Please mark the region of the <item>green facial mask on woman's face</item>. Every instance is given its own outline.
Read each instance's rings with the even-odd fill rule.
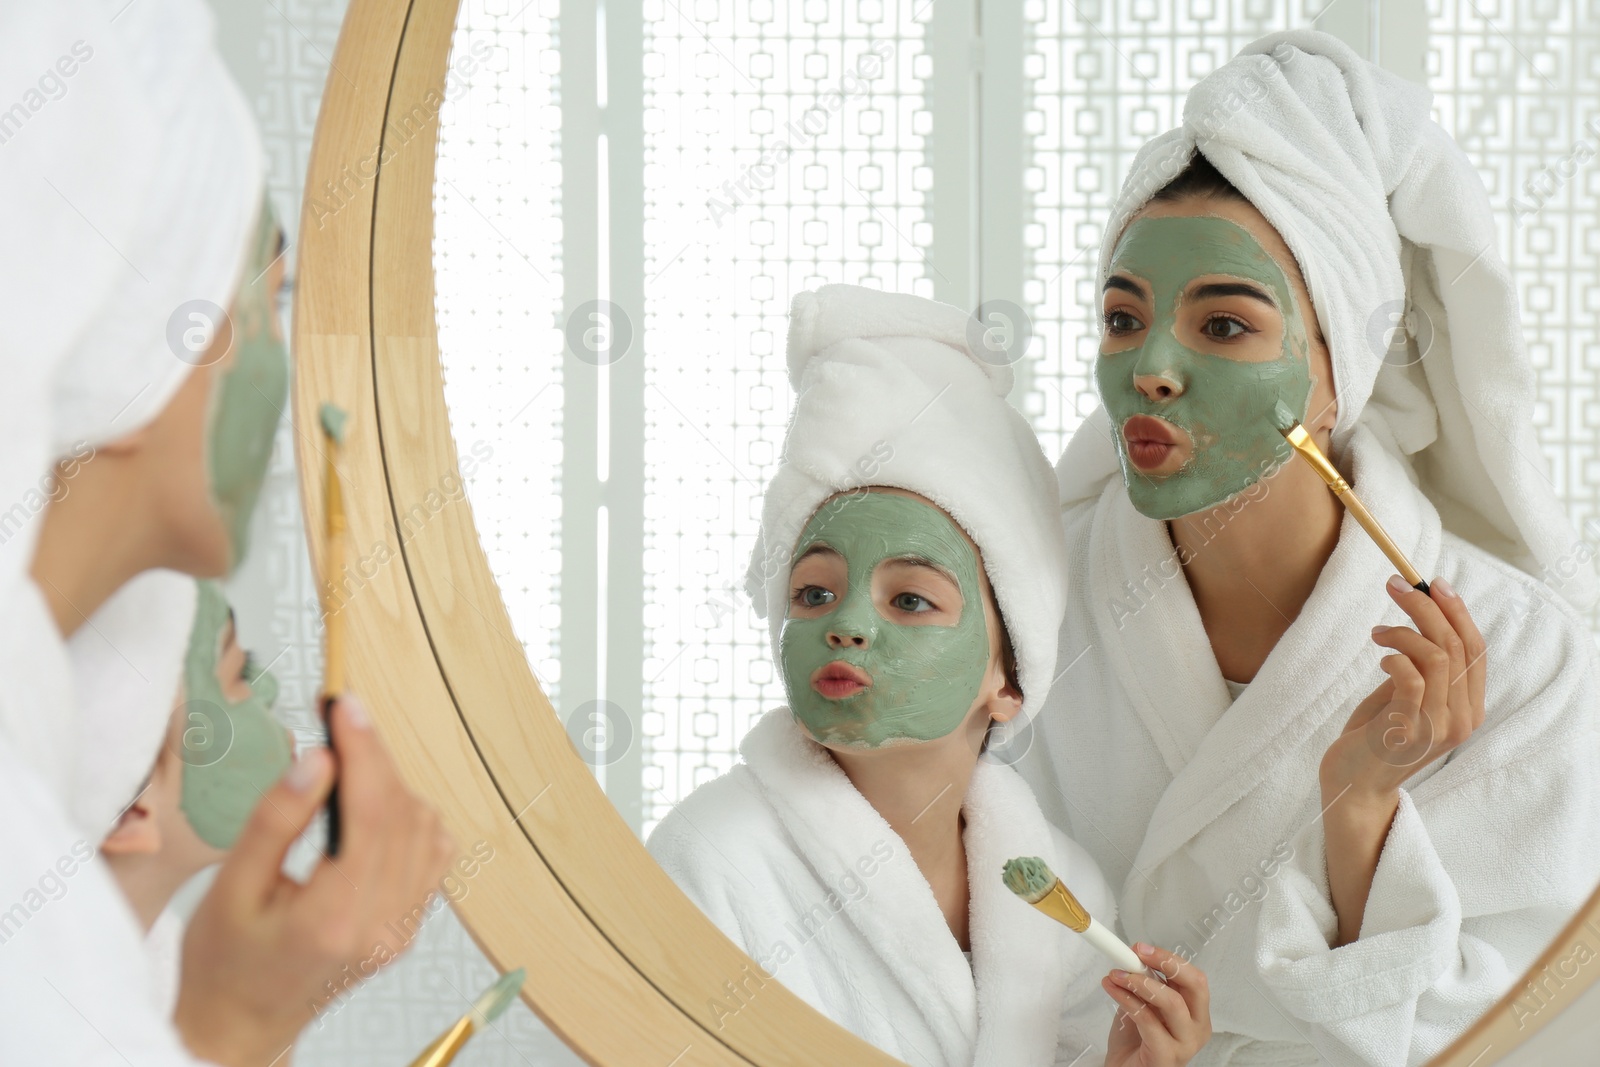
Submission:
[[[1230,220],[1213,216],[1140,217],[1128,226],[1110,261],[1110,272],[1128,275],[1150,286],[1153,316],[1136,347],[1101,352],[1096,361],[1096,387],[1116,430],[1116,446],[1131,502],[1145,516],[1165,520],[1215,507],[1291,459],[1294,454],[1275,424],[1274,411],[1279,403],[1304,419],[1312,389],[1307,332],[1284,271],[1248,230]],[[1189,347],[1179,334],[1182,294],[1191,281],[1203,275],[1230,275],[1257,281],[1272,295],[1283,317],[1282,349],[1274,360],[1249,362]],[[1189,434],[1194,452],[1183,466],[1168,475],[1151,476],[1131,464],[1121,428],[1127,419],[1139,413],[1159,417]],[[1159,374],[1181,385],[1180,396],[1150,400],[1135,388],[1135,376]],[[1186,322],[1183,332],[1214,329],[1214,314],[1202,322]],[[1218,334],[1214,352],[1236,343]],[[1105,346],[1117,344],[1115,335],[1107,333]]]
[[[223,634],[231,614],[218,584],[200,580],[197,609],[183,672],[186,699],[180,756],[184,764],[180,808],[199,837],[214,848],[231,849],[254,807],[290,766],[293,751],[288,732],[270,713],[278,691],[276,679],[265,669],[247,677],[252,695],[236,703],[229,703],[217,674]]]
[[[825,544],[843,556],[848,576],[845,588],[826,590],[828,610],[810,617],[796,617],[793,602],[780,634],[780,659],[791,712],[817,742],[873,748],[898,740],[927,741],[946,736],[962,723],[977,698],[988,664],[989,644],[976,555],[956,524],[937,507],[897,494],[867,491],[834,498],[814,512],[800,535],[793,557],[798,561],[812,545]],[[928,560],[955,577],[963,600],[956,625],[914,625],[902,621],[905,611],[885,618],[873,601],[872,574],[885,560],[912,556]],[[811,677],[819,667],[840,659],[864,670],[873,683],[843,699],[828,699],[812,688]],[[895,593],[897,605],[911,603],[910,611],[929,610]],[[822,597],[821,587],[801,591],[803,605],[807,596]],[[838,648],[829,643],[830,632],[846,639]],[[864,648],[850,640],[864,637]],[[955,605],[937,604],[947,612]]]
[[[230,571],[237,568],[246,553],[250,521],[268,469],[277,425],[287,396],[288,362],[285,344],[272,333],[272,319],[276,315],[275,296],[268,288],[268,271],[276,257],[280,229],[268,199],[264,196],[252,252],[231,312],[235,356],[232,364],[221,374],[211,400],[208,460],[212,494],[228,531],[232,552]]]

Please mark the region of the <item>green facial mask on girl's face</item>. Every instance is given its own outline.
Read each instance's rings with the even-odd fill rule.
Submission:
[[[926,741],[946,736],[964,721],[978,695],[989,661],[989,644],[976,554],[954,522],[937,507],[897,494],[868,491],[833,498],[813,514],[801,533],[793,556],[798,561],[813,544],[825,544],[844,557],[848,579],[843,589],[809,588],[801,592],[801,602],[831,607],[808,618],[794,615],[801,605],[792,603],[780,634],[780,660],[792,714],[818,742],[872,748],[897,740]],[[891,609],[892,619],[879,612],[872,595],[872,576],[881,562],[900,557],[924,558],[955,576],[963,600],[956,625],[915,625],[902,621],[909,612]],[[867,672],[873,684],[843,699],[826,699],[810,685],[815,670],[839,658]],[[896,592],[896,607],[909,603],[911,612],[930,610]],[[829,644],[830,632],[847,639],[840,648]],[[864,648],[849,641],[857,636],[865,639]],[[947,612],[955,605],[937,604]]]
[[[230,570],[236,569],[246,553],[250,521],[267,472],[277,425],[287,396],[288,364],[285,343],[272,335],[272,319],[276,315],[275,296],[268,288],[268,271],[276,257],[280,229],[268,199],[264,195],[254,242],[231,313],[235,351],[233,363],[221,374],[211,398],[208,458],[212,494],[229,534],[232,551]]]
[[[1274,411],[1279,402],[1304,419],[1312,389],[1307,332],[1284,271],[1248,230],[1230,220],[1214,216],[1140,217],[1128,226],[1110,261],[1109,272],[1126,274],[1150,286],[1153,321],[1145,325],[1139,346],[1099,354],[1095,369],[1097,389],[1113,423],[1118,454],[1131,501],[1142,514],[1157,519],[1175,518],[1217,506],[1290,460],[1294,454],[1275,424]],[[1211,351],[1197,351],[1179,338],[1178,323],[1183,292],[1194,278],[1217,273],[1258,281],[1274,297],[1285,324],[1280,354],[1271,361],[1249,362],[1217,354],[1236,342],[1221,333]],[[1146,475],[1130,462],[1121,429],[1126,420],[1137,413],[1160,417],[1189,434],[1195,450],[1182,468],[1163,476]],[[1135,376],[1158,373],[1182,385],[1181,395],[1163,400],[1149,400],[1135,388]],[[1212,327],[1213,314],[1202,323],[1185,322],[1183,337]],[[1105,334],[1105,346],[1117,344],[1115,334]]]
[[[231,849],[255,806],[287,769],[293,759],[289,732],[270,714],[278,689],[275,677],[263,669],[248,677],[252,695],[236,703],[229,703],[217,674],[223,634],[230,617],[228,604],[216,582],[199,581],[197,611],[183,670],[186,701],[180,754],[183,764],[180,808],[199,837],[214,848]]]

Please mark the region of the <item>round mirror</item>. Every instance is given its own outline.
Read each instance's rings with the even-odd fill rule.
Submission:
[[[1092,245],[1126,153],[1175,118],[1183,90],[1163,88],[1164,121],[1141,108],[1103,128],[1092,35],[1043,6],[861,0],[857,3],[526,3],[354,0],[323,105],[309,187],[346,183],[338,209],[303,224],[295,327],[298,418],[333,398],[354,415],[347,449],[352,567],[322,580],[370,593],[347,598],[354,674],[415,783],[444,808],[460,841],[490,840],[504,857],[456,908],[498,966],[529,966],[526,1000],[586,1060],[603,1064],[896,1062],[817,1013],[719,932],[650,859],[641,841],[692,791],[730,768],[753,721],[784,699],[765,628],[742,588],[766,482],[776,465],[791,401],[783,353],[790,297],[832,281],[933,296],[966,309],[1015,356],[1014,402],[1053,457],[1095,404],[1081,339],[1095,330],[1077,291],[1093,269]],[[1592,899],[1500,1003],[1431,1063],[1438,1067],[1494,1062],[1588,987],[1563,969],[1585,950]],[[321,529],[320,464],[301,462],[308,528]],[[1278,25],[1238,26],[1227,54]]]

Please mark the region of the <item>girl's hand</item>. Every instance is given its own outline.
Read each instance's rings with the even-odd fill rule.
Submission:
[[[1131,946],[1147,966],[1167,979],[1116,970],[1102,980],[1102,986],[1120,1006],[1111,1028],[1104,1067],[1182,1067],[1206,1044],[1212,1033],[1209,1011],[1209,991],[1206,976],[1197,966],[1168,951],[1139,942]]]
[[[1417,629],[1401,626],[1374,628],[1372,640],[1396,651],[1379,662],[1388,677],[1355,709],[1339,738],[1329,747],[1321,763],[1320,775],[1325,806],[1344,798],[1359,807],[1392,811],[1400,785],[1423,766],[1460,746],[1484,721],[1485,643],[1461,598],[1440,578],[1431,583],[1431,596],[1412,588],[1397,575],[1388,580],[1388,593],[1415,622]]]
[[[407,789],[385,747],[354,700],[345,697],[336,703],[332,725],[340,764],[340,805],[346,837],[337,859],[322,859],[304,886],[280,873],[286,851],[310,824],[333,786],[333,760],[325,749],[310,750],[261,800],[191,921],[184,941],[180,991],[174,1022],[193,1055],[227,1067],[279,1063],[304,1026],[354,977],[369,977],[410,945],[394,932],[413,929],[425,914],[456,847],[435,812]]]

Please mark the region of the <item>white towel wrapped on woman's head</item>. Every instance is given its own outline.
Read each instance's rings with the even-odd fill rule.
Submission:
[[[1295,29],[1265,35],[1197,84],[1186,98],[1183,124],[1148,141],[1134,156],[1101,241],[1095,292],[1104,283],[1113,251],[1131,217],[1185,167],[1196,149],[1277,228],[1298,263],[1330,350],[1338,408],[1332,447],[1340,453],[1360,420],[1405,456],[1447,530],[1547,581],[1575,606],[1589,608],[1600,598],[1600,578],[1553,488],[1533,426],[1534,374],[1523,340],[1516,289],[1499,249],[1494,215],[1482,180],[1463,151],[1431,115],[1432,91],[1362,59],[1338,38],[1319,30]],[[1102,408],[1073,439],[1057,466],[1063,503],[1092,498],[1118,469],[1108,420]],[[1416,336],[1397,328],[1407,318]]]
[[[967,340],[970,317],[959,308],[924,298],[835,283],[796,295],[791,306],[787,351],[789,378],[796,396],[779,465],[765,492],[761,527],[744,583],[758,614],[768,619],[775,658],[786,608],[793,547],[813,511],[833,493],[865,486],[893,486],[921,494],[948,513],[978,545],[999,612],[1015,652],[1025,721],[1039,708],[1052,680],[1064,597],[1065,549],[1053,471],[1026,419],[1005,400],[1012,383],[1011,367],[974,354]]]

